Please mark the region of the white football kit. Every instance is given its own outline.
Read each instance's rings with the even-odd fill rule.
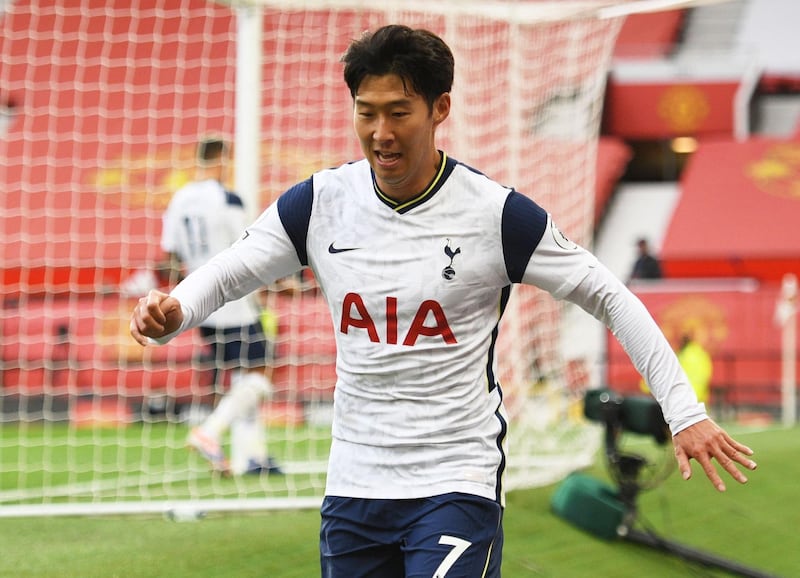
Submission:
[[[197,269],[218,253],[227,248],[241,236],[248,222],[241,198],[236,194],[226,190],[221,183],[213,179],[189,183],[175,192],[163,216],[161,247],[163,251],[177,254],[189,273]],[[249,295],[236,301],[230,302],[204,320],[202,325],[206,327],[224,328],[247,326],[259,318],[259,307],[253,296]]]
[[[181,330],[194,326],[225,302],[309,266],[313,271],[331,311],[337,346],[337,379],[326,494],[332,496],[397,499],[462,492],[504,502],[503,480],[507,423],[502,403],[495,348],[499,324],[514,282],[538,286],[558,298],[575,302],[611,328],[651,387],[674,434],[706,416],[664,336],[639,300],[590,253],[565,238],[544,210],[524,196],[443,155],[441,169],[426,191],[408,202],[397,204],[380,192],[366,159],[321,172],[289,189],[248,228],[242,238],[173,290],[186,315]]]

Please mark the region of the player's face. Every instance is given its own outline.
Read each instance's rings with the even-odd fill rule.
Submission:
[[[383,192],[398,201],[406,201],[422,193],[434,177],[441,159],[435,145],[435,129],[448,116],[450,108],[450,94],[440,95],[431,110],[422,96],[408,92],[401,78],[393,73],[385,76],[366,76],[355,95],[354,110],[354,126],[364,154],[375,173],[378,184]]]

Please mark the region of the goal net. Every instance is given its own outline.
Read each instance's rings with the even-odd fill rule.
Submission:
[[[265,323],[276,330],[275,395],[262,409],[270,453],[281,465],[285,474],[220,478],[184,446],[189,427],[208,413],[226,384],[212,369],[199,336],[191,332],[162,347],[141,348],[128,336],[128,317],[136,298],[152,283],[152,266],[160,257],[161,216],[172,193],[192,177],[195,143],[209,133],[234,141],[238,130],[258,119],[257,190],[248,200],[260,211],[289,186],[319,169],[361,157],[351,124],[351,104],[338,60],[349,42],[366,30],[392,21],[430,29],[444,36],[457,58],[452,114],[441,130],[441,145],[449,155],[532,197],[552,213],[560,227],[575,243],[591,244],[596,143],[606,73],[620,19],[597,11],[615,2],[382,2],[265,2],[250,8],[192,0],[95,3],[34,0],[0,4],[0,233],[3,267],[0,323],[0,516],[49,514],[299,507],[319,504],[324,486],[336,363],[331,324],[326,307],[310,281],[289,294],[271,294],[265,303]],[[562,359],[560,304],[534,289],[517,287],[502,328],[502,380],[511,420],[508,484],[514,488],[550,483],[593,460],[599,432],[581,420],[580,403],[587,381]],[[237,71],[244,72],[237,25],[253,10],[262,24],[257,103],[253,119],[237,106]]]

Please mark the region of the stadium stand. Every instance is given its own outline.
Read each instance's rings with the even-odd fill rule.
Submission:
[[[800,209],[797,187],[800,182],[800,142],[766,137],[753,137],[743,142],[724,140],[706,142],[693,154],[681,176],[681,195],[671,219],[661,249],[661,260],[666,276],[674,278],[723,277],[752,278],[765,282],[779,282],[786,273],[800,274],[800,229],[797,225]]]
[[[632,285],[677,348],[681,330],[697,330],[713,357],[712,403],[719,412],[765,411],[774,415],[781,402],[781,335],[774,318],[782,278],[787,274],[800,275],[800,227],[800,174],[797,169],[800,152],[796,133],[800,120],[800,67],[790,55],[797,53],[797,36],[790,29],[797,20],[798,4],[790,1],[734,0],[664,15],[629,18],[620,34],[606,102],[604,132],[632,146],[631,166],[650,162],[652,150],[660,150],[658,179],[673,180],[670,206],[670,216],[625,213],[625,207],[613,202],[613,223],[631,222],[630,230],[598,230],[599,242],[618,254],[632,254],[635,237],[645,234],[656,243],[666,278],[660,282]],[[640,379],[612,337],[606,336],[607,381],[624,392],[640,392]],[[692,137],[698,149],[688,154],[672,153],[670,140],[677,137]],[[637,184],[622,183],[625,200],[636,194]],[[653,189],[643,182],[642,195]]]
[[[157,54],[129,54],[131,69],[113,71],[112,75],[130,75],[133,93],[116,92],[116,76],[102,79],[109,92],[68,90],[72,83],[94,84],[92,61],[65,57],[69,54],[127,54],[123,35],[103,35],[106,24],[97,18],[89,24],[72,15],[57,24],[65,30],[86,30],[84,35],[64,36],[58,49],[46,44],[37,47],[37,54],[63,54],[64,58],[24,58],[30,38],[57,25],[50,18],[32,19],[30,11],[5,15],[4,29],[15,33],[0,37],[0,94],[15,110],[1,143],[0,257],[4,263],[0,285],[4,299],[1,327],[4,391],[32,393],[44,383],[43,372],[54,371],[54,387],[92,388],[121,383],[127,389],[162,391],[161,371],[183,372],[180,382],[208,387],[208,376],[193,363],[203,356],[198,344],[188,339],[138,359],[127,347],[124,335],[126,301],[112,292],[126,276],[157,258],[161,208],[171,193],[171,174],[177,162],[188,160],[201,123],[192,104],[204,99],[222,102],[215,116],[202,118],[204,131],[231,132],[232,83],[208,79],[227,79],[225,56],[236,50],[230,40],[209,46],[200,28],[181,49],[207,61],[206,77],[197,69],[175,70],[175,45],[166,42]],[[797,238],[796,157],[782,157],[784,177],[772,178],[777,142],[735,142],[734,102],[744,83],[741,71],[711,89],[707,78],[697,83],[693,110],[703,109],[705,96],[713,112],[690,131],[696,136],[724,135],[729,143],[703,144],[681,183],[684,195],[666,235],[662,255],[669,277],[744,276],[773,282],[787,271],[798,271]],[[623,66],[611,74],[605,138],[599,142],[595,218],[599,222],[632,155],[625,139],[632,137],[664,138],[686,134],[686,128],[664,130],[656,93],[638,92],[634,100],[640,109],[649,108],[655,129],[614,127],[614,115],[630,124],[633,110],[617,90],[629,81]],[[283,332],[307,344],[315,359],[288,358],[279,345],[275,381],[279,396],[305,382],[306,371],[322,376],[332,389],[334,378],[334,351],[327,314],[321,301],[303,312],[293,311],[287,302],[278,306]],[[644,57],[651,71],[659,59],[692,53],[686,45],[695,43],[698,9],[632,16],[623,27],[617,49],[619,58]],[[148,187],[160,206],[144,206],[129,219],[119,220],[120,183],[113,175],[121,163],[155,163],[154,182],[135,184]],[[757,89],[769,92],[795,90],[800,71],[766,65]],[[79,295],[107,294],[103,301],[108,313],[103,324],[87,318]],[[764,22],[764,1],[723,3],[740,8],[736,22]],[[773,382],[773,371],[737,369],[715,373],[727,385],[765,374]],[[208,4],[209,20],[216,31],[233,27],[229,8]],[[757,218],[764,231],[780,229],[782,234],[742,235],[736,224]],[[176,75],[182,79],[180,119],[175,118],[177,91],[159,91],[160,80],[174,84]],[[145,28],[153,25],[132,17],[115,21],[117,30]],[[178,18],[158,22],[165,39],[182,25]],[[721,171],[720,159],[752,167],[752,172]],[[162,157],[138,157],[156,142],[170,151]],[[103,122],[105,134],[126,134],[125,139],[99,142],[96,128]],[[765,41],[764,27],[746,26],[746,39]],[[151,111],[166,111],[153,118],[126,114],[144,105]],[[48,175],[48,191],[34,167],[50,166],[57,176]],[[607,380],[625,387],[631,380],[610,369]],[[724,198],[736,198],[729,212],[710,210]],[[679,78],[655,87],[661,92],[687,84]],[[275,127],[291,132],[293,119],[274,119]],[[701,231],[708,243],[697,243],[687,231]],[[44,116],[59,116],[55,135]],[[48,231],[48,238],[28,235],[31,230]],[[54,42],[52,34],[40,34],[45,44]],[[293,182],[297,171],[277,180]],[[770,54],[793,54],[792,50],[774,50]],[[41,0],[42,7],[53,5],[53,0]],[[127,242],[150,237],[153,242]],[[135,66],[146,57],[149,66]],[[681,100],[673,110],[683,111]],[[80,216],[69,214],[77,206]],[[717,172],[704,173],[706,165]]]
[[[128,301],[116,291],[127,277],[157,260],[161,212],[171,194],[175,168],[189,163],[198,131],[224,133],[230,129],[232,101],[229,60],[223,58],[236,50],[230,34],[227,41],[210,42],[197,21],[187,23],[198,30],[180,30],[191,42],[179,45],[184,61],[205,58],[204,68],[176,68],[177,43],[164,42],[157,52],[127,54],[124,30],[144,30],[154,24],[134,10],[128,18],[116,17],[108,35],[108,22],[96,17],[83,22],[72,12],[56,23],[52,17],[33,18],[34,10],[7,13],[4,28],[15,32],[0,40],[0,77],[17,102],[24,103],[0,146],[0,154],[5,159],[0,176],[0,255],[4,264],[0,285],[5,302],[1,326],[4,391],[33,395],[43,387],[42,371],[53,364],[55,387],[97,393],[118,385],[133,399],[165,392],[168,373],[177,374],[183,389],[166,392],[178,398],[191,394],[191,387],[210,387],[208,372],[195,362],[202,357],[198,342],[184,340],[140,357],[126,334]],[[328,316],[320,297],[298,310],[288,299],[279,302],[280,335],[274,379],[277,399],[304,394],[303,384],[323,381],[329,388],[313,395],[329,395],[335,381],[335,353]],[[599,217],[630,155],[623,142],[609,138],[599,143],[596,210]],[[74,91],[74,83],[95,84],[93,60],[67,57],[71,55],[128,55],[131,68],[110,71],[100,90]],[[229,9],[208,4],[208,23],[216,31],[233,27]],[[169,40],[184,24],[178,17],[159,20],[160,38]],[[292,133],[300,120],[289,115],[266,119],[268,126]],[[104,294],[105,322],[97,324],[87,311],[97,293]],[[30,38],[39,38],[36,53],[64,55],[58,58],[15,59],[29,49]],[[60,47],[52,34],[41,33],[56,26],[85,33],[65,36]],[[208,106],[199,107],[200,100],[222,102],[215,116],[207,116]],[[298,176],[294,172],[272,177],[275,182],[289,184]],[[53,166],[56,175],[37,176],[32,167]],[[279,95],[265,95],[267,112],[277,106]],[[147,168],[148,182],[138,182],[137,165]],[[287,343],[301,344],[300,352],[287,357]],[[41,0],[42,14],[50,14],[51,1]],[[105,141],[97,128],[102,125],[102,133],[123,136]],[[52,115],[59,116],[57,131],[53,134]],[[120,180],[124,166],[129,181]],[[165,151],[153,156],[154,145]],[[128,83],[123,93],[122,75]],[[140,199],[142,207],[130,207]],[[147,115],[135,114],[146,107]],[[269,62],[264,76],[270,78]]]
[[[109,396],[115,392],[136,404],[162,394],[175,400],[208,398],[213,393],[211,365],[203,363],[204,349],[196,337],[183,336],[167,346],[141,349],[126,334],[131,301],[117,289],[135,271],[145,269],[158,259],[162,210],[174,189],[176,167],[191,165],[196,134],[230,131],[233,88],[229,55],[235,51],[234,34],[217,35],[211,44],[203,26],[222,32],[235,26],[229,9],[197,0],[186,10],[206,9],[208,18],[189,20],[167,16],[159,21],[161,39],[168,39],[157,52],[127,54],[131,68],[105,71],[112,76],[99,80],[92,55],[127,55],[126,30],[146,29],[154,25],[144,8],[112,21],[97,17],[83,21],[73,11],[55,23],[51,2],[42,0],[38,10],[8,11],[3,28],[12,32],[0,38],[2,94],[22,104],[0,143],[2,166],[0,173],[0,254],[3,264],[0,286],[4,303],[0,323],[3,398],[7,407],[41,395],[83,394]],[[275,373],[276,400],[304,395],[303,383],[326,383],[330,388],[314,395],[330,395],[335,379],[335,348],[323,300],[315,298],[301,309],[289,299],[276,301],[279,332],[286,339],[278,346]],[[58,58],[17,58],[30,50],[31,37],[36,39],[36,54],[61,54]],[[53,28],[83,31],[64,38],[46,32]],[[203,67],[177,68],[179,46],[181,62],[203,61]],[[200,101],[221,102],[215,117]],[[75,82],[104,90],[74,90]],[[37,174],[35,167],[50,167],[56,174]],[[148,175],[149,182],[139,182],[136,166]],[[286,354],[288,340],[295,344],[291,357]],[[97,311],[97,295],[101,293],[103,310]],[[290,183],[297,175],[285,174],[282,179]],[[60,117],[54,134],[52,116]],[[164,152],[153,155],[154,146]]]

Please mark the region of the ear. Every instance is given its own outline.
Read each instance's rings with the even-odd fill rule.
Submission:
[[[434,123],[437,126],[445,120],[449,115],[451,105],[451,101],[449,91],[439,96],[434,103],[432,112]]]

